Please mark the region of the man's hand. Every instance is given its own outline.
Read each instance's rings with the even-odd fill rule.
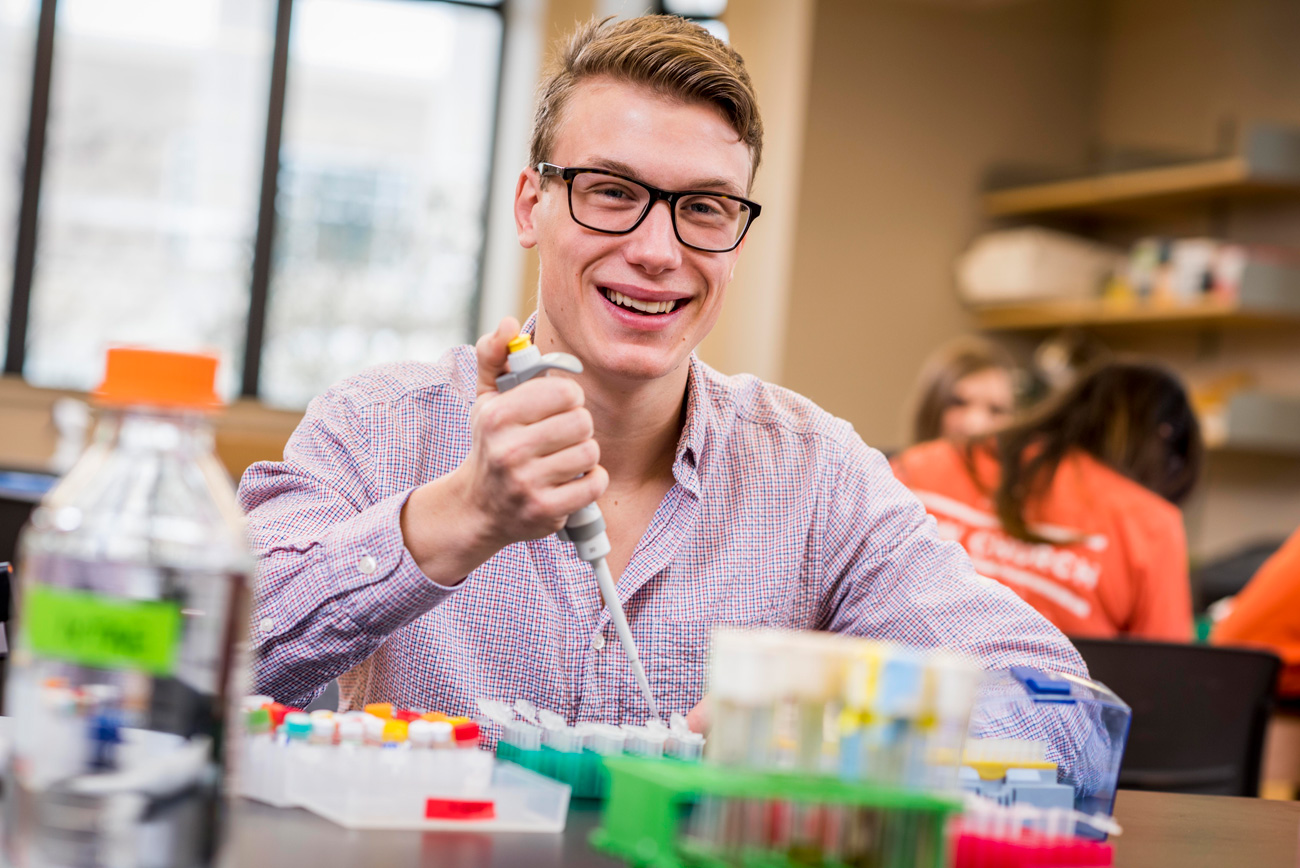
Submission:
[[[709,706],[709,696],[706,694],[686,715],[686,721],[691,730],[697,733],[707,735],[711,728],[711,710]]]
[[[496,392],[495,378],[506,372],[507,343],[519,333],[519,322],[507,316],[495,331],[477,341],[478,398],[471,412],[472,446],[464,463],[454,471],[417,489],[409,498],[400,517],[405,544],[424,573],[435,582],[450,586],[512,542],[544,537],[560,529],[568,515],[597,500],[608,485],[608,475],[600,465],[591,414],[584,408],[582,387],[566,377],[549,375],[532,379],[503,394]]]

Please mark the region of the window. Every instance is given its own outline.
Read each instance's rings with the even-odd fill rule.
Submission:
[[[59,0],[34,274],[24,375],[34,385],[92,389],[101,373],[104,349],[112,343],[136,343],[217,350],[223,359],[237,359],[243,347],[273,38],[275,0]],[[225,364],[221,373],[226,397],[234,394],[237,373]]]
[[[24,158],[30,108],[32,76],[38,6],[37,0],[0,0],[0,264],[0,325],[0,341],[8,329],[12,267],[14,259],[24,172]]]
[[[262,374],[264,399],[273,404],[300,406],[337,380],[370,365],[406,358],[429,359],[468,337],[483,243],[502,24],[494,10],[407,0],[298,0],[294,12],[276,214],[276,254],[271,275]]]
[[[20,166],[33,97],[25,82],[42,81],[41,56],[46,57],[49,106],[36,221],[34,264],[26,281],[16,273],[13,294],[30,312],[24,326],[18,305],[0,297],[25,339],[6,367],[40,386],[90,389],[101,374],[104,348],[117,342],[212,350],[222,355],[221,388],[227,398],[242,394],[286,406],[302,406],[329,384],[370,364],[406,358],[430,359],[472,335],[478,296],[503,34],[500,4],[435,0],[58,0],[52,34],[36,32],[41,0],[0,0],[0,148],[16,149]],[[12,261],[22,183],[0,187],[0,251]]]

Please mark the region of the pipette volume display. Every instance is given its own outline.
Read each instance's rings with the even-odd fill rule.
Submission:
[[[591,564],[601,593],[633,674],[654,718],[659,718],[659,711],[642,665],[617,592],[617,586],[605,560],[611,549],[605,529],[605,522],[597,504],[593,503],[570,516],[559,534],[560,538],[572,542],[580,558]],[[576,357],[563,353],[541,354],[528,334],[520,334],[508,343],[507,372],[496,379],[498,390],[504,392],[532,378],[545,375],[551,370],[561,370],[571,373],[582,373],[582,364]]]

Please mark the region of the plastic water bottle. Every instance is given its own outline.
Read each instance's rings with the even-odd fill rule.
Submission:
[[[106,378],[97,395],[102,417],[90,447],[36,510],[20,541],[16,634],[10,661],[7,702],[12,738],[5,797],[5,855],[12,866],[172,868],[215,864],[226,834],[225,753],[237,729],[229,724],[247,687],[247,582],[252,564],[231,482],[214,455],[210,413],[220,404],[214,392],[216,358],[136,349],[109,350]]]

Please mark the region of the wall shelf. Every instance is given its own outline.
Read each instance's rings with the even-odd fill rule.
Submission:
[[[1192,302],[1153,302],[1134,299],[1116,300],[1097,298],[1032,300],[1021,302],[979,305],[973,308],[979,328],[997,331],[1027,331],[1069,327],[1233,328],[1266,326],[1300,328],[1300,269],[1262,261],[1250,261],[1243,272],[1236,298],[1205,298]]]
[[[1300,196],[1300,131],[1260,124],[1249,129],[1238,155],[1139,170],[1102,174],[1088,177],[996,190],[985,193],[982,198],[985,213],[997,217],[1050,214],[1122,214],[1200,200],[1273,194]]]
[[[1216,412],[1202,416],[1202,429],[1206,447],[1216,452],[1243,452],[1300,458],[1300,397],[1288,397],[1256,392],[1241,392],[1231,397],[1225,406]]]

